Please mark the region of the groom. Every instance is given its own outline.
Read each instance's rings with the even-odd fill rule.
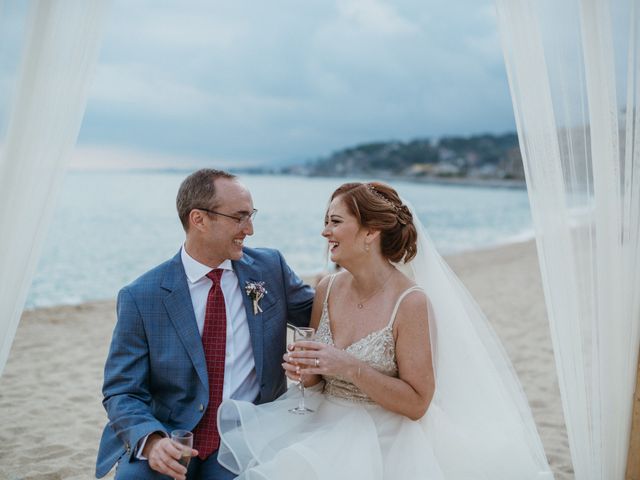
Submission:
[[[243,247],[245,237],[253,234],[254,209],[251,194],[233,175],[223,171],[202,169],[187,177],[180,186],[177,198],[178,213],[186,234],[184,245],[172,259],[149,271],[119,292],[117,306],[118,318],[105,367],[103,391],[103,401],[109,420],[103,432],[97,459],[96,476],[101,479],[117,462],[116,479],[125,479],[229,479],[235,476],[219,464],[216,457],[219,441],[216,422],[217,409],[223,399],[232,398],[262,403],[274,400],[285,390],[286,384],[280,358],[285,350],[287,321],[302,326],[308,324],[314,292],[293,273],[277,250]],[[168,437],[175,428],[194,432],[194,453],[188,471],[178,463],[180,452]]]

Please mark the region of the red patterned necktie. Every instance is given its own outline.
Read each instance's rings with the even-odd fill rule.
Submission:
[[[226,316],[224,296],[220,284],[223,269],[215,269],[208,273],[207,277],[211,279],[213,284],[208,294],[205,315],[202,339],[207,368],[209,388],[209,401],[207,409],[194,431],[194,447],[199,453],[199,458],[205,459],[219,448],[220,439],[217,427],[217,410],[222,401],[224,380],[226,344]]]

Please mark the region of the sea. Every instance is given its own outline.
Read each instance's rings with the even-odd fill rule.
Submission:
[[[105,172],[69,171],[56,202],[54,215],[25,307],[33,308],[115,298],[119,289],[149,269],[176,254],[184,240],[184,233],[176,214],[175,198],[178,187],[187,173],[178,171],[129,171]],[[388,182],[412,205],[440,251],[444,255],[521,241],[534,237],[526,189],[516,189],[428,184],[395,180]],[[326,242],[320,235],[330,194],[345,181],[385,180],[366,178],[326,178],[274,175],[241,175],[241,180],[250,190],[258,213],[254,223],[255,234],[244,241],[246,245],[272,247],[282,251],[289,265],[301,275],[314,274],[328,267]]]

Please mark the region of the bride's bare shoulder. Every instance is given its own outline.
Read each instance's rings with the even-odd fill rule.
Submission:
[[[397,326],[408,325],[422,327],[426,325],[428,320],[429,304],[429,299],[425,291],[420,288],[416,288],[405,295],[399,304],[395,322]],[[406,290],[416,286],[412,281]]]
[[[413,280],[400,270],[397,269],[397,279],[396,284],[398,289],[402,292],[410,288],[417,286],[414,280]]]
[[[344,280],[338,278],[343,276],[347,272],[342,271],[334,274],[328,274],[321,278],[315,286],[315,290],[316,298],[321,298],[323,301],[325,297],[330,284],[332,284],[332,288],[333,288]]]

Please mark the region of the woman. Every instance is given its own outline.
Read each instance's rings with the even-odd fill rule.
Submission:
[[[322,280],[317,288],[311,326],[317,328],[316,342],[297,342],[284,357],[286,374],[295,381],[301,378],[311,390],[306,401],[316,413],[300,416],[287,413],[297,403],[298,393],[293,389],[273,403],[257,406],[244,402],[226,401],[219,410],[219,428],[222,439],[218,461],[244,478],[276,479],[452,479],[485,478],[511,480],[552,478],[527,403],[506,357],[475,303],[436,253],[414,215],[389,185],[374,183],[345,183],[334,192],[326,214],[323,235],[328,241],[332,260],[342,266],[345,271]]]

